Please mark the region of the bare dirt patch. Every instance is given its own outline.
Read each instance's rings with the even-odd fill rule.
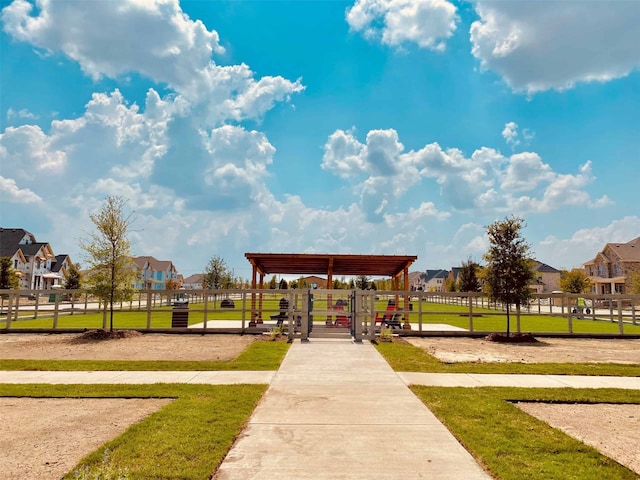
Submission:
[[[0,410],[2,414],[0,425],[0,470],[4,480],[58,479],[71,470],[83,456],[97,449],[104,443],[121,434],[132,424],[137,422],[172,401],[168,399],[53,399],[31,398],[0,398]]]
[[[605,363],[640,364],[640,340],[622,339],[577,339],[539,338],[537,342],[531,343],[510,343],[494,342],[484,339],[441,337],[418,338],[406,337],[406,341],[426,351],[444,363],[469,362],[485,362],[558,363]]]
[[[640,443],[640,405],[592,404],[553,404],[530,402],[522,402],[517,404],[522,410],[577,439],[597,449],[604,454],[640,474],[640,451],[638,447]]]
[[[0,359],[71,360],[181,360],[204,361],[228,361],[234,359],[250,344],[255,341],[255,337],[250,335],[191,335],[143,334],[133,332],[121,338],[92,338],[82,334],[0,334]]]

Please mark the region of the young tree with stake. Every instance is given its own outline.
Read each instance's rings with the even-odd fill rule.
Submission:
[[[520,233],[525,224],[522,218],[512,216],[506,218],[502,221],[497,221],[487,227],[487,234],[489,238],[490,246],[483,258],[487,261],[486,274],[486,285],[490,298],[495,301],[499,301],[506,305],[507,319],[507,336],[510,336],[510,305],[515,303],[518,313],[521,305],[526,304],[531,296],[530,285],[535,278],[531,258],[530,247]]]
[[[130,245],[127,234],[132,222],[133,213],[126,215],[124,211],[127,201],[121,197],[108,196],[100,213],[89,215],[97,231],[91,234],[89,239],[81,242],[81,246],[85,251],[90,273],[87,281],[92,292],[109,305],[109,319],[110,331],[113,331],[113,308],[114,302],[132,299],[133,286],[136,276],[131,260]]]

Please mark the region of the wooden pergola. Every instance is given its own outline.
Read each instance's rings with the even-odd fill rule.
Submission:
[[[394,255],[364,255],[342,254],[298,254],[276,253],[245,253],[245,256],[252,265],[252,289],[262,289],[264,285],[264,277],[269,274],[308,275],[327,275],[327,289],[332,289],[334,275],[357,276],[363,275],[370,276],[382,276],[391,277],[394,290],[399,290],[399,278],[404,275],[403,291],[409,291],[409,268],[413,262],[417,260],[417,256]],[[252,310],[255,311],[255,300],[252,300]],[[263,305],[259,305],[260,313]]]

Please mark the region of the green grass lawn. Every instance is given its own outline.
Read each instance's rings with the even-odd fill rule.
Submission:
[[[395,342],[380,342],[376,347],[395,371],[410,372],[459,373],[486,373],[513,374],[580,375],[631,376],[635,377],[640,376],[640,365],[604,363],[482,363],[471,362],[444,363],[420,348],[409,343]]]
[[[503,480],[565,480],[613,480],[638,479],[637,474],[596,450],[520,410],[514,403],[518,401],[532,401],[574,403],[621,403],[640,404],[640,391],[605,389],[588,390],[576,389],[464,388],[455,388],[412,386],[414,392],[448,428],[471,454],[496,478]]]
[[[231,361],[160,361],[96,360],[44,360],[0,359],[0,370],[28,370],[47,371],[51,370],[80,371],[182,371],[188,370],[217,371],[227,370],[248,371],[264,370],[269,371],[278,369],[290,345],[283,341],[254,341],[237,357]]]
[[[412,301],[413,310],[409,315],[410,322],[417,324],[419,320],[418,310],[422,309],[422,324],[447,324],[469,330],[468,306],[423,302]],[[251,316],[249,300],[245,302],[244,309],[241,301],[235,301],[235,309],[220,309],[220,299],[215,302],[209,302],[205,311],[205,303],[189,303],[189,325],[205,322],[205,314],[209,328],[215,328],[215,322],[219,320],[240,320],[244,317],[247,327]],[[569,328],[567,318],[538,313],[521,315],[520,331],[527,332],[569,333]],[[500,311],[474,306],[473,313],[479,315],[473,318],[473,330],[485,332],[506,332],[506,314]],[[103,314],[75,312],[73,316],[63,311],[57,321],[57,328],[95,329],[103,327]],[[147,329],[147,310],[130,310],[114,311],[114,328],[123,329]],[[579,320],[574,318],[572,324],[574,333],[594,333],[619,334],[619,326],[617,322],[605,321],[596,321],[588,319]],[[53,320],[51,312],[42,311],[38,319],[23,318],[12,322],[12,328],[53,329]],[[157,306],[152,309],[150,327],[155,328],[171,328],[172,306]],[[279,311],[279,296],[270,294],[263,297],[263,319],[269,321],[271,316]],[[636,325],[625,323],[624,332],[628,334],[640,334],[640,324]],[[376,311],[384,311],[387,304],[386,300],[378,300],[375,305]],[[511,314],[510,329],[515,332],[517,328],[516,316]],[[315,309],[326,309],[326,301],[319,301]],[[6,319],[0,319],[0,328],[6,327]]]
[[[84,478],[89,479],[124,478],[134,480],[168,479],[193,480],[206,480],[220,464],[236,437],[240,432],[266,389],[266,385],[244,385],[212,386],[172,384],[150,385],[0,385],[0,396],[28,397],[85,398],[173,398],[173,402],[128,428],[123,434],[109,441],[87,456],[70,472],[63,478],[68,479]],[[123,476],[115,476],[119,471]],[[110,421],[107,416],[103,421]]]

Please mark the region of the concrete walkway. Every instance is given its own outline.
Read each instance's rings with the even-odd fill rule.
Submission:
[[[408,388],[409,384],[474,387],[501,386],[557,388],[615,388],[640,389],[640,377],[617,377],[528,375],[395,373],[371,344],[332,339],[313,339],[306,343],[295,340],[278,371],[222,371],[138,372],[0,371],[0,383],[105,384],[195,383],[204,384],[258,383],[271,384],[241,435],[223,462],[215,478],[219,480],[291,478],[302,479],[398,479],[415,478],[444,479],[490,479],[450,433]]]
[[[270,479],[395,479],[418,478],[441,479],[490,479],[450,433],[408,388],[370,343],[358,344],[343,340],[314,339],[307,343],[295,342],[292,346],[241,436],[223,462],[215,478],[221,480]]]

